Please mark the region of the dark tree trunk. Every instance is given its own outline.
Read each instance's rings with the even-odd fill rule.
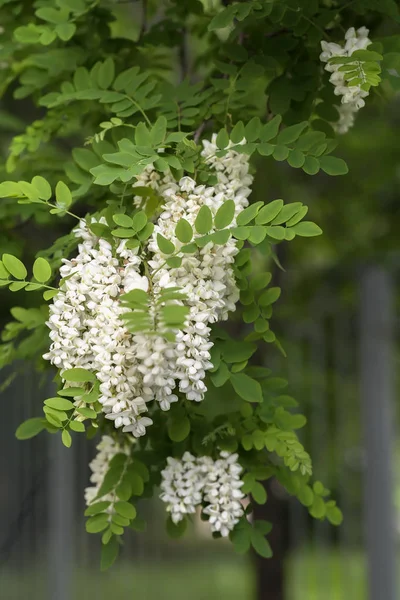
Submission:
[[[273,557],[269,560],[256,555],[255,560],[257,582],[257,600],[285,600],[284,571],[284,562],[288,548],[288,519],[287,502],[282,497],[279,485],[276,481],[269,481],[267,485],[268,499],[266,504],[262,506],[255,505],[254,515],[256,519],[261,519],[269,521],[274,525],[271,533],[267,536],[273,551]]]

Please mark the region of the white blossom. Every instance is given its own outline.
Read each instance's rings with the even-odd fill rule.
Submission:
[[[353,26],[345,33],[345,45],[343,46],[335,43],[323,41],[321,42],[322,52],[320,56],[321,61],[326,63],[325,70],[331,73],[330,81],[335,87],[334,94],[341,97],[342,105],[339,110],[339,121],[333,125],[338,133],[346,133],[353,124],[355,115],[359,109],[365,106],[365,99],[370,93],[362,89],[361,84],[353,85],[345,79],[345,73],[339,70],[343,63],[333,64],[329,62],[331,58],[338,57],[351,57],[356,50],[365,49],[372,43],[368,36],[369,30],[363,26],[356,31]]]
[[[197,463],[196,458],[186,451],[181,460],[170,457],[167,458],[167,467],[161,472],[162,478],[160,499],[167,504],[167,510],[170,514],[173,522],[178,523],[188,514],[192,514],[196,512],[196,507],[202,502],[202,490],[204,482],[200,467]]]
[[[90,477],[90,481],[93,485],[86,488],[84,494],[86,505],[90,505],[95,499],[103,482],[105,476],[109,468],[109,464],[113,457],[120,453],[123,453],[129,456],[130,450],[130,443],[125,443],[123,447],[115,441],[111,436],[103,435],[100,442],[96,447],[97,453],[93,460],[90,462],[89,467],[92,473]],[[105,501],[111,501],[114,499],[112,493],[101,497],[101,499]]]
[[[244,511],[241,501],[245,496],[242,491],[243,481],[240,480],[240,475],[243,469],[237,460],[239,455],[223,451],[220,454],[220,458],[214,461],[208,457],[199,460],[205,477],[204,494],[204,499],[207,505],[203,510],[204,513],[209,515],[209,523],[213,532],[219,532],[223,537],[227,537],[244,513]]]
[[[235,240],[231,238],[223,245],[209,243],[192,254],[184,255],[181,265],[175,269],[169,266],[156,241],[159,233],[174,243],[178,251],[182,245],[175,235],[176,224],[183,216],[193,227],[201,206],[207,205],[214,216],[225,200],[234,200],[237,214],[247,206],[252,177],[249,173],[249,157],[230,148],[224,157],[217,157],[216,135],[210,141],[204,141],[203,158],[219,180],[215,186],[198,185],[194,179],[184,176],[177,184],[168,171],[161,177],[150,164],[138,179],[137,184],[150,186],[163,197],[164,203],[145,253],[151,284],[149,315],[154,330],[131,334],[120,317],[128,310],[120,304],[120,295],[135,289],[149,291],[150,281],[142,272],[142,259],[137,252],[126,247],[126,239],[119,242],[115,250],[107,240],[97,238],[82,221],[75,234],[81,238],[76,258],[65,261],[59,272],[64,280],[50,307],[49,325],[51,342],[50,350],[44,357],[49,360],[63,373],[67,369],[82,367],[96,374],[100,392],[99,401],[106,416],[115,426],[139,438],[153,422],[148,415],[148,404],[155,399],[162,410],[169,410],[171,404],[178,401],[178,392],[190,400],[201,402],[207,389],[205,383],[206,372],[212,368],[210,351],[212,347],[210,325],[227,318],[229,311],[233,311],[239,296],[233,271],[233,262],[238,251]],[[175,340],[166,339],[157,325],[157,301],[162,291],[175,286],[182,290],[189,313],[184,326],[176,334]]]
[[[222,451],[219,458],[214,461],[209,455],[197,458],[186,452],[180,460],[168,456],[167,466],[162,472],[161,494],[160,499],[167,504],[167,509],[174,523],[178,523],[188,514],[196,513],[196,507],[202,504],[204,513],[209,515],[209,523],[212,532],[219,532],[223,537],[227,537],[244,513],[241,501],[245,496],[241,489],[244,483],[240,479],[242,468],[238,462],[238,455]]]

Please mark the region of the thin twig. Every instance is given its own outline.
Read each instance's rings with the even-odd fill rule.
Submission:
[[[197,129],[194,134],[194,140],[196,144],[197,144],[207,124],[207,121],[203,121]]]

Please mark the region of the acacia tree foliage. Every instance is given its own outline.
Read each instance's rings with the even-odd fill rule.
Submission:
[[[173,537],[183,533],[190,514],[188,505],[200,504],[215,538],[228,533],[236,550],[245,553],[251,546],[266,558],[271,552],[266,538],[271,524],[251,520],[252,504],[268,501],[262,483],[274,476],[315,518],[341,523],[340,511],[321,482],[312,482],[312,464],[295,431],[306,424],[295,400],[284,392],[286,381],[274,376],[262,362],[264,344],[274,344],[277,352],[285,352],[270,327],[273,306],[281,290],[271,284],[272,268],[278,268],[277,246],[297,236],[312,237],[321,233],[319,226],[305,219],[308,208],[295,198],[271,199],[267,188],[264,201],[247,204],[253,157],[285,162],[311,176],[322,170],[330,176],[347,174],[347,165],[333,154],[338,142],[335,131],[343,131],[344,101],[354,100],[350,116],[366,101],[385,102],[399,88],[400,38],[398,4],[392,0],[252,0],[246,1],[164,0],[129,4],[115,0],[0,0],[1,21],[4,27],[1,52],[3,93],[11,89],[15,100],[28,99],[38,108],[38,118],[11,140],[5,167],[7,174],[0,185],[1,215],[9,224],[31,221],[42,228],[56,228],[61,218],[65,221],[66,235],[58,236],[27,268],[16,252],[5,252],[0,263],[1,285],[11,291],[29,294],[30,308],[13,307],[12,320],[4,327],[0,357],[3,367],[21,358],[35,361],[39,371],[49,367],[42,355],[49,351],[49,329],[53,332],[51,351],[46,355],[56,367],[57,395],[44,401],[44,415],[22,423],[16,437],[27,439],[43,430],[60,436],[68,448],[76,435],[106,435],[94,462],[94,486],[87,492],[87,529],[90,533],[102,532],[102,568],[116,560],[126,526],[135,529],[144,527],[135,509],[136,500],[153,496],[160,483],[171,514],[166,527]],[[124,342],[105,386],[104,364],[99,362],[107,346],[96,347],[96,337],[112,345],[120,333]],[[127,356],[131,370],[126,400],[117,401],[119,374],[125,373]],[[209,310],[204,290],[223,280],[218,305]],[[74,340],[74,361],[63,342],[78,319],[82,337]],[[367,38],[368,43],[344,53],[345,39]],[[103,276],[117,277],[98,296],[92,291]],[[251,501],[245,510],[235,505],[234,487]],[[215,323],[227,314],[240,294],[235,313],[228,313],[233,327],[223,327]],[[245,322],[245,339],[231,338],[235,323]],[[107,342],[96,323],[100,313],[105,327],[114,327]],[[192,359],[199,339],[208,345],[200,360]],[[71,313],[65,307],[66,294],[79,294]],[[100,259],[85,280],[81,269]],[[230,473],[224,488],[217,481],[223,470]],[[190,503],[181,488],[190,489]]]

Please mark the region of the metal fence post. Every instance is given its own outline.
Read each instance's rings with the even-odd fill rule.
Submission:
[[[396,572],[395,519],[393,503],[392,460],[393,420],[392,413],[394,394],[393,382],[394,360],[393,330],[395,325],[391,276],[384,268],[370,266],[362,273],[360,284],[360,381],[361,403],[363,415],[365,458],[365,478],[364,493],[365,527],[368,561],[369,600],[396,600]]]

